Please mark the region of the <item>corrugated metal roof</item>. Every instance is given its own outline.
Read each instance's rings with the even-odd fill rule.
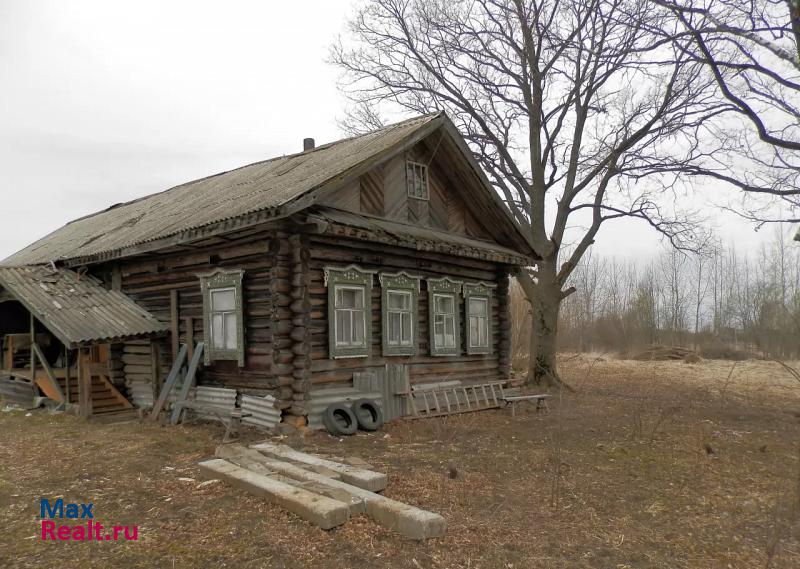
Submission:
[[[65,345],[72,348],[92,342],[107,342],[165,333],[169,328],[121,292],[106,290],[95,278],[85,275],[81,276],[67,269],[53,269],[48,266],[27,266],[23,267],[0,267],[0,285],[21,303]]]
[[[32,265],[99,255],[168,237],[190,230],[257,212],[281,207],[377,155],[406,141],[427,125],[436,126],[445,118],[441,112],[408,120],[370,133],[324,145],[309,151],[260,162],[191,182],[73,221],[8,258],[1,264],[8,266]]]

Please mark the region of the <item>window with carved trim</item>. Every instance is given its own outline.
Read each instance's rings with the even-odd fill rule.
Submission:
[[[325,267],[325,283],[328,289],[329,354],[331,358],[366,357],[370,355],[371,339],[371,297],[373,273],[352,265],[344,268],[332,267]]]
[[[428,279],[429,325],[430,335],[429,340],[430,354],[434,356],[460,355],[460,321],[459,317],[460,303],[460,296],[462,283],[445,277],[440,279]]]
[[[492,349],[491,300],[496,284],[478,283],[466,283],[462,286],[465,300],[466,322],[466,346],[468,354],[484,354],[491,353]]]
[[[384,355],[389,356],[414,355],[417,351],[417,331],[419,278],[403,272],[395,274],[383,273],[379,276],[382,289],[382,346]]]
[[[203,303],[205,346],[205,360],[207,365],[214,361],[227,360],[238,361],[240,368],[244,366],[244,352],[245,354],[242,287],[243,270],[218,270],[213,273],[200,276],[203,296]]]

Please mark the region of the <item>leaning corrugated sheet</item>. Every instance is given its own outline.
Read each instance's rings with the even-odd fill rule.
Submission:
[[[260,162],[184,184],[138,200],[112,207],[104,211],[72,222],[43,238],[3,261],[3,265],[28,265],[100,255],[176,235],[181,232],[240,217],[252,213],[277,209],[354,168],[370,158],[396,146],[413,137],[429,122],[432,128],[441,122],[442,114],[432,114],[405,121],[370,133],[321,146],[313,150]]]
[[[54,269],[49,266],[26,266],[22,267],[0,267],[0,285],[19,301],[63,343],[70,348],[95,342],[106,342],[161,334],[168,330],[168,325],[163,323],[121,292],[107,290],[95,279],[86,275],[81,276],[67,269]]]

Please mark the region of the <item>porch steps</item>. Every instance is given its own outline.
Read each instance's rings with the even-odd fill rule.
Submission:
[[[114,413],[130,409],[131,405],[125,398],[111,383],[100,376],[92,376],[92,410],[93,414],[97,414]],[[69,403],[78,404],[78,379],[73,376],[70,380],[70,384]],[[66,393],[66,380],[60,377],[58,380],[63,393]]]

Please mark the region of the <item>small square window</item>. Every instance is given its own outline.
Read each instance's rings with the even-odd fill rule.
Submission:
[[[406,163],[407,169],[407,180],[408,196],[412,198],[425,200],[429,200],[428,168],[426,165],[410,161]]]

